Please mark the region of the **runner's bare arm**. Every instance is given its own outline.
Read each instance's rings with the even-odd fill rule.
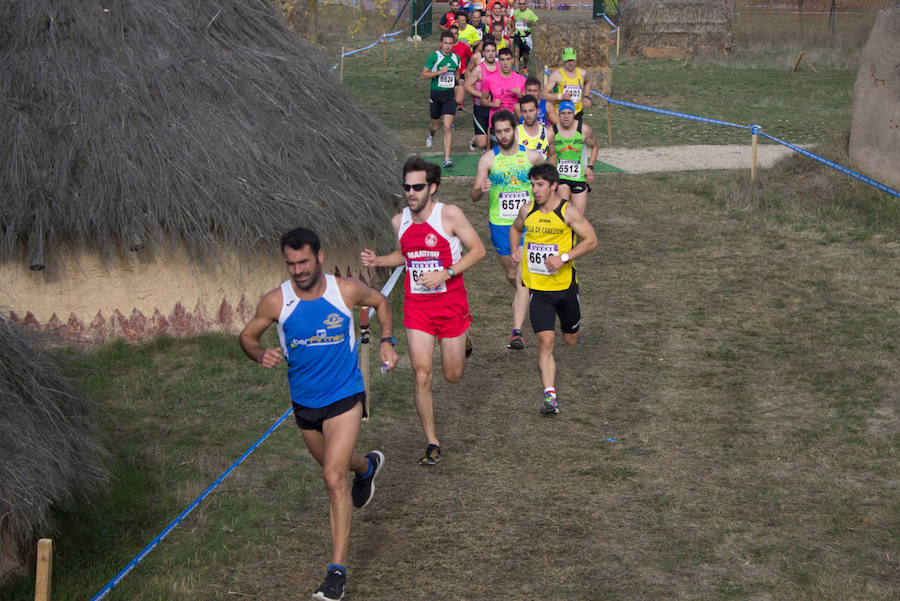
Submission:
[[[580,257],[595,249],[598,245],[598,239],[594,228],[581,212],[569,203],[566,209],[565,216],[565,221],[568,226],[572,228],[579,240],[569,253],[570,258],[573,259]]]
[[[339,283],[342,296],[347,306],[352,307],[358,306],[374,308],[380,325],[382,338],[388,338],[393,336],[393,317],[392,308],[387,298],[379,292],[353,278],[340,278]],[[386,342],[380,345],[380,354],[381,362],[387,365],[387,369],[393,369],[399,358],[392,344]]]
[[[483,259],[486,253],[483,243],[475,230],[463,213],[461,209],[454,205],[445,204],[442,213],[442,226],[449,236],[457,236],[467,250],[462,256],[459,261],[451,266],[456,275],[462,273]],[[450,278],[446,270],[426,272],[418,281],[429,288],[435,288]]]
[[[446,65],[440,69],[436,71],[432,71],[427,67],[423,67],[421,74],[421,79],[432,79],[448,72],[450,66]]]
[[[553,72],[547,81],[547,83],[543,89],[541,96],[548,101],[554,101],[558,100],[557,95],[553,90],[560,80],[559,72],[558,70]]]
[[[591,147],[590,157],[588,161],[588,165],[591,171],[585,173],[588,183],[592,183],[594,178],[594,170],[593,166],[599,153],[599,146],[593,131],[591,127],[587,125],[583,125],[583,135],[585,144]]]
[[[239,341],[242,349],[249,358],[259,363],[264,367],[269,369],[273,368],[283,360],[280,348],[270,349],[263,349],[260,343],[260,339],[266,330],[278,319],[281,310],[282,296],[280,288],[268,292],[261,300],[254,316],[247,324],[239,335]]]
[[[585,69],[584,74],[584,81],[582,93],[582,102],[583,108],[591,108],[593,100],[590,98],[591,86],[591,82],[589,73]]]
[[[531,203],[525,203],[520,209],[516,219],[509,229],[509,237],[512,260],[518,264],[521,260],[522,248],[520,245],[521,239],[524,229],[524,220],[527,213],[531,206]]]
[[[489,191],[490,185],[489,173],[493,162],[494,156],[491,151],[486,151],[479,160],[473,187],[470,192],[470,199],[474,202],[479,201],[484,193]]]
[[[463,83],[464,90],[471,96],[477,98],[482,98],[482,92],[474,90],[474,84],[481,79],[482,71],[480,65],[476,65],[471,71],[469,75],[467,75]]]
[[[362,251],[360,255],[360,262],[365,267],[394,267],[404,264],[404,260],[398,238],[395,250],[391,253],[387,255],[379,256],[372,250],[367,248]],[[392,219],[392,224],[395,234],[395,239],[400,226],[401,215],[397,214]]]
[[[539,152],[535,150],[530,149],[526,151],[527,157],[532,166],[538,165],[546,162],[544,156]]]

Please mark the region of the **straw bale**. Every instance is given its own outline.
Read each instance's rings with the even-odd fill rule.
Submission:
[[[608,96],[611,89],[611,70],[609,60],[609,37],[610,27],[606,21],[597,20],[590,22],[568,22],[538,23],[533,30],[534,48],[534,56],[551,70],[561,67],[561,51],[567,47],[574,47],[578,55],[577,66],[588,71],[593,81],[591,88]]]
[[[620,23],[622,30],[624,52],[633,55],[642,54],[645,48],[660,49],[670,47],[680,48],[690,55],[728,55],[734,51],[734,37],[733,33],[734,13],[728,6],[716,0],[631,0],[622,6]]]
[[[108,476],[104,464],[107,454],[100,444],[94,417],[95,404],[72,385],[54,359],[45,352],[33,334],[0,317],[0,582],[6,576],[22,569],[32,555],[36,538],[51,535],[51,509],[69,510],[75,502],[88,499],[105,486]]]
[[[0,194],[0,261],[25,261],[34,268],[48,267],[65,246],[87,247],[110,257],[137,248],[167,250],[186,248],[192,260],[213,259],[220,248],[238,249],[249,254],[277,247],[279,237],[287,227],[306,225],[319,232],[326,247],[344,246],[358,240],[377,240],[390,246],[390,217],[397,205],[396,182],[404,152],[396,138],[375,118],[358,108],[319,51],[292,32],[270,0],[118,0],[109,4],[60,0],[10,0],[0,7],[0,65],[0,118],[6,125],[0,135]]]

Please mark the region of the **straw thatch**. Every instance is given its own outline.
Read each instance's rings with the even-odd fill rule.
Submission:
[[[12,0],[0,7],[0,53],[3,132],[0,139],[3,206],[0,210],[0,260],[24,260],[35,270],[51,263],[65,245],[99,249],[107,257],[136,248],[185,248],[194,260],[209,256],[220,246],[252,252],[275,247],[285,228],[305,224],[317,230],[329,246],[388,237],[401,150],[393,136],[352,101],[319,52],[288,29],[281,14],[266,0],[116,0],[104,3],[55,0]]]
[[[76,501],[88,498],[105,484],[108,475],[103,465],[105,452],[98,442],[91,401],[78,392],[62,374],[56,363],[41,350],[32,336],[0,316],[0,581],[12,572],[21,569],[25,558],[31,555],[37,538],[50,534],[50,508],[67,509]]]
[[[734,13],[728,6],[717,0],[631,0],[621,5],[621,21],[624,51],[629,54],[648,54],[643,51],[648,48],[661,49],[674,47],[682,49],[689,55],[728,55],[734,51],[734,37],[733,33]]]
[[[571,22],[539,23],[533,28],[534,54],[546,67],[552,70],[561,67],[561,51],[567,47],[575,48],[578,56],[576,64],[581,68],[588,71],[592,79],[592,89],[609,96],[611,88],[611,70],[609,62],[609,43],[610,27],[604,19],[589,22]]]

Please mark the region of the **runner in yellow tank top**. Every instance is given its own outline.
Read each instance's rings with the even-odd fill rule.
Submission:
[[[533,202],[522,207],[509,232],[510,244],[515,258],[520,260],[523,281],[530,291],[529,311],[531,322],[539,343],[538,361],[544,393],[540,414],[551,417],[559,413],[555,384],[555,360],[553,354],[555,335],[555,322],[558,315],[564,341],[571,347],[578,342],[581,324],[580,299],[574,261],[597,247],[597,237],[593,227],[579,210],[560,198],[556,193],[559,178],[555,167],[548,163],[537,165],[530,170],[529,176],[532,186]],[[524,249],[518,246],[525,230]]]
[[[543,97],[549,101],[554,102],[557,107],[561,101],[568,100],[575,105],[575,117],[579,122],[583,122],[583,109],[591,107],[592,102],[590,98],[591,80],[588,72],[576,66],[577,53],[574,48],[569,47],[564,49],[561,56],[562,66],[551,74],[543,90]]]
[[[519,143],[527,148],[540,152],[545,159],[552,163],[556,163],[556,153],[554,133],[552,129],[541,124],[538,120],[538,99],[531,95],[524,95],[518,100],[523,122],[517,126],[517,132]]]

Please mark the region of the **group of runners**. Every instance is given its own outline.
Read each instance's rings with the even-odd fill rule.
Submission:
[[[296,421],[309,452],[320,465],[329,497],[332,555],[324,581],[313,593],[313,600],[332,601],[343,599],[352,510],[367,506],[374,494],[374,480],[386,461],[383,452],[374,450],[363,456],[355,451],[361,421],[366,415],[365,390],[357,354],[353,309],[357,306],[374,308],[381,328],[379,356],[385,370],[393,370],[398,361],[390,302],[379,292],[354,279],[323,274],[324,253],[317,235],[307,228],[296,228],[282,236],[281,249],[290,278],[261,298],[254,315],[238,337],[246,355],[269,370],[286,360],[288,381]],[[508,348],[524,349],[521,327],[527,313],[538,341],[538,364],[543,391],[539,414],[552,417],[560,412],[555,386],[555,322],[558,317],[565,344],[576,345],[581,331],[581,308],[574,260],[597,247],[596,232],[580,210],[559,195],[560,181],[557,169],[538,152],[516,144],[516,116],[503,109],[494,118],[498,146],[482,158],[476,183],[470,195],[473,201],[490,192],[490,237],[514,290],[513,329]],[[447,382],[460,382],[472,348],[468,330],[472,321],[463,274],[487,254],[478,234],[459,207],[435,199],[441,182],[441,167],[414,156],[405,162],[402,177],[407,206],[391,220],[397,244],[392,253],[380,256],[370,249],[361,250],[360,261],[364,267],[405,266],[403,323],[415,381],[413,397],[427,444],[418,464],[432,467],[441,460],[442,451],[436,428],[432,390],[434,346],[440,345],[442,373]],[[275,323],[280,347],[263,348],[261,337]],[[352,487],[347,484],[347,473],[354,473]]]
[[[483,149],[469,198],[476,202],[488,194],[490,239],[513,293],[511,331],[506,348],[519,351],[527,346],[522,328],[527,315],[537,340],[541,392],[539,414],[549,417],[559,414],[554,353],[556,319],[566,345],[576,345],[582,330],[580,299],[574,260],[597,247],[596,233],[584,214],[598,148],[592,130],[581,120],[591,87],[586,73],[577,67],[575,49],[565,48],[561,66],[544,85],[515,71],[523,54],[526,64],[530,43],[520,47],[515,57],[509,45],[514,31],[531,32],[506,23],[507,4],[496,0],[486,7],[491,24],[481,30],[505,34],[496,38],[490,33],[472,36],[466,12],[451,11],[442,22],[441,46],[427,60],[421,77],[431,80],[431,123],[426,144],[429,148],[438,129],[443,126],[444,168],[452,167],[450,152],[454,117],[466,93],[473,97],[476,134],[469,147]],[[357,306],[374,308],[381,328],[379,354],[384,370],[392,370],[398,362],[390,303],[382,294],[354,279],[323,274],[324,253],[316,233],[299,227],[283,235],[281,248],[290,278],[264,296],[239,339],[245,354],[269,370],[285,361],[295,418],[309,452],[321,466],[329,499],[332,557],[323,583],[313,592],[313,600],[334,601],[343,598],[352,509],[365,507],[374,496],[374,480],[386,461],[383,452],[374,450],[363,456],[355,451],[362,418],[366,416],[365,388],[358,362],[353,310]],[[458,206],[437,201],[442,167],[414,156],[404,163],[402,177],[407,206],[391,220],[397,245],[391,254],[379,255],[371,249],[362,250],[359,261],[366,268],[405,266],[403,323],[415,381],[413,398],[426,441],[419,465],[434,466],[442,459],[442,448],[437,432],[432,391],[434,346],[440,345],[443,378],[452,384],[461,381],[473,346],[468,331],[472,322],[463,274],[487,254],[479,235]],[[263,349],[261,337],[275,323],[280,347]],[[349,472],[355,474],[350,487],[346,478]],[[515,0],[524,11],[526,0]]]

